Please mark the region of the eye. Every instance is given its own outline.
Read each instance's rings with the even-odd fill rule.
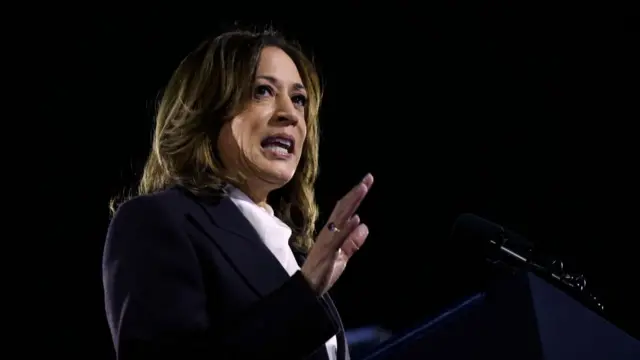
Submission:
[[[257,85],[254,90],[254,97],[258,99],[264,97],[269,96],[273,96],[274,91],[273,90],[270,86],[266,85]]]
[[[306,96],[302,95],[297,95],[292,97],[292,102],[298,106],[302,107],[306,106],[307,102],[307,100]]]

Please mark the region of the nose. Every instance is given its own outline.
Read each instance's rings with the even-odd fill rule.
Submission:
[[[300,116],[292,101],[288,97],[284,97],[279,99],[274,118],[277,121],[282,124],[291,125],[296,125],[300,120]]]

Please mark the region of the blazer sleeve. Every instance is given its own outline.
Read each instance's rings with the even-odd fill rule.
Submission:
[[[232,323],[211,323],[206,306],[212,301],[205,296],[202,271],[192,244],[186,232],[181,229],[178,218],[169,214],[154,197],[141,197],[123,204],[114,216],[108,230],[103,261],[103,276],[107,317],[112,334],[118,359],[293,359],[303,358],[312,353],[339,331],[339,326],[322,300],[314,293],[301,273],[297,272],[279,288],[255,304]]]

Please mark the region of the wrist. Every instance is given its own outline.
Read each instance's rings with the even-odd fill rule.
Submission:
[[[321,296],[321,291],[318,280],[314,280],[314,276],[311,275],[309,270],[308,272],[304,267],[301,269],[301,273],[312,291],[318,296]]]

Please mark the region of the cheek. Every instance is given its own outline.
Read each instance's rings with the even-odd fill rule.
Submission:
[[[268,114],[264,111],[258,111],[258,109],[252,109],[252,111],[248,111],[242,116],[235,118],[232,122],[232,128],[233,136],[240,147],[246,151],[247,150],[257,145],[259,146],[265,125],[268,120],[263,120],[264,118],[268,119]]]
[[[236,156],[238,150],[238,146],[236,140],[234,136],[232,127],[230,123],[226,123],[221,127],[219,135],[216,143],[219,156],[221,159],[225,167],[229,165],[229,162],[233,162],[233,160]]]
[[[305,143],[308,141],[307,136],[307,131],[306,127],[302,127],[300,131],[300,138],[304,140],[299,145],[299,150],[301,151],[303,148]]]
[[[229,136],[229,140],[235,143],[238,148],[245,150],[251,142],[252,127],[250,123],[245,119],[237,118],[232,121],[231,126],[231,130]]]

